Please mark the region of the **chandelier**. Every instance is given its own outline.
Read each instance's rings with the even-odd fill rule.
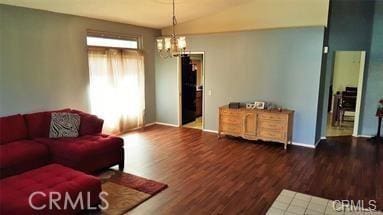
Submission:
[[[166,37],[158,38],[157,41],[157,48],[160,55],[160,56],[164,58],[175,57],[185,54],[186,46],[186,38],[183,36],[177,36],[175,33],[175,26],[177,22],[175,14],[175,5],[174,0],[172,4],[173,8],[172,27],[172,33],[170,37]]]

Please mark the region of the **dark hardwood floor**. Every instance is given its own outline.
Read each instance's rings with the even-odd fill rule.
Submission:
[[[281,144],[256,142],[233,138],[224,138],[218,139],[216,134],[204,132],[195,129],[170,127],[155,125],[146,128],[142,131],[134,132],[124,135],[126,152],[125,171],[130,173],[169,184],[168,188],[135,208],[128,214],[264,214],[278,195],[282,189],[286,189],[335,200],[339,199],[360,200],[376,200],[380,211],[383,207],[383,169],[382,165],[383,153],[383,145],[379,148],[362,138],[357,139],[349,137],[332,138],[322,142],[315,150],[297,146],[290,146],[286,152]]]

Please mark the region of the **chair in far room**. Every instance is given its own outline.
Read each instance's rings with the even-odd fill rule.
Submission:
[[[355,114],[356,108],[357,89],[358,88],[350,87],[346,87],[346,91],[341,92],[341,96],[339,106],[339,118],[338,116],[339,122],[339,126],[341,127],[344,120],[345,114],[345,112],[354,112]]]

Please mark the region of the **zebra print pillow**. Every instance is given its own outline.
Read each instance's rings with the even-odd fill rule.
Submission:
[[[51,113],[51,119],[49,136],[50,138],[69,137],[77,137],[79,136],[80,116],[77,114],[68,113],[64,112],[58,112],[54,113]]]

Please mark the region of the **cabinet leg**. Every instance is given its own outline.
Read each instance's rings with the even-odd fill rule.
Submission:
[[[287,150],[287,146],[288,142],[285,142],[284,145],[284,149]]]
[[[221,137],[221,133],[219,131],[217,137],[218,135],[218,139],[222,138]]]

